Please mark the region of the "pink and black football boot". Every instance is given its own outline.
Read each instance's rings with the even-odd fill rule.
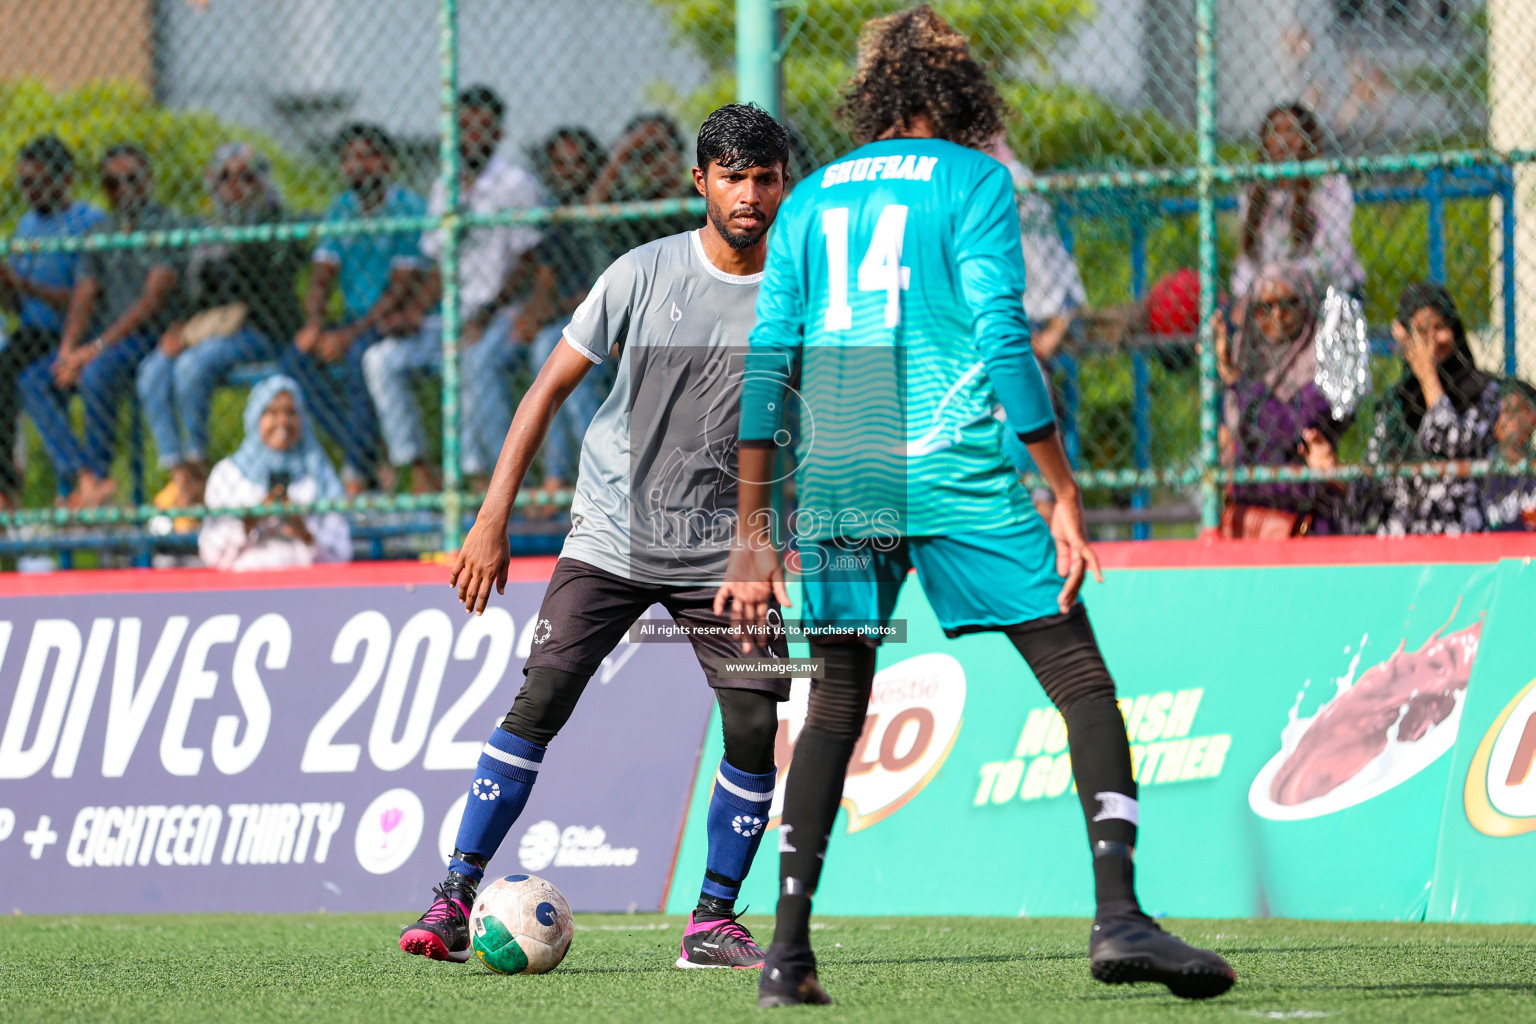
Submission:
[[[696,910],[689,914],[682,939],[681,954],[674,966],[683,969],[712,968],[755,969],[763,967],[764,951],[756,944],[747,928],[739,923],[737,914],[722,918],[705,918],[701,921]]]
[[[472,891],[436,885],[433,890],[435,898],[428,910],[415,922],[404,929],[399,942],[401,950],[410,954],[424,956],[437,960],[464,962],[471,956],[468,917],[474,896]]]

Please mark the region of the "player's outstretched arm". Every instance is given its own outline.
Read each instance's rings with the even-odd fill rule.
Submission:
[[[476,521],[453,563],[449,584],[458,588],[458,597],[469,613],[480,614],[486,608],[493,584],[498,593],[504,593],[510,557],[507,526],[518,491],[558,409],[594,364],[566,343],[556,346],[516,410]]]
[[[1091,572],[1097,582],[1104,582],[1099,560],[1087,540],[1080,492],[1072,473],[1057,431],[1052,426],[1041,439],[1026,441],[1028,452],[1045,478],[1055,497],[1055,509],[1050,527],[1057,554],[1057,573],[1065,579],[1057,600],[1061,613],[1066,613],[1075,602],[1087,573]]]
[[[715,614],[723,616],[729,606],[731,624],[743,638],[741,644],[744,653],[751,653],[756,643],[748,638],[758,634],[745,628],[766,623],[773,598],[783,607],[789,606],[782,558],[773,537],[770,481],[775,448],[767,446],[742,446],[738,453],[739,500],[736,542],[729,561],[725,581],[718,590],[713,605]]]

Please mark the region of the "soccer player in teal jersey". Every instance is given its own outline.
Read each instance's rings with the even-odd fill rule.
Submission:
[[[1085,538],[1080,496],[1062,450],[1043,378],[1031,351],[1022,298],[1025,281],[1011,177],[1004,166],[978,150],[1001,128],[1001,102],[984,69],[971,58],[965,39],[925,6],[868,23],[842,111],[862,147],[807,177],[786,203],[771,243],[742,393],[738,546],[715,605],[748,622],[764,619],[771,596],[788,603],[769,513],[768,484],[775,451],[793,438],[781,414],[798,373],[797,533],[805,618],[814,628],[888,623],[903,579],[912,568],[947,635],[998,630],[1010,638],[1064,718],[1093,860],[1097,909],[1090,940],[1091,973],[1104,982],[1156,981],[1183,998],[1206,998],[1227,991],[1236,975],[1219,955],[1184,944],[1142,912],[1134,888],[1132,860],[1139,819],[1136,782],[1114,685],[1076,592],[1098,562]],[[776,928],[759,989],[760,1006],[826,1002],[809,942],[810,910],[850,757],[864,725],[879,641],[811,641],[811,655],[825,661],[825,678],[813,679],[806,721],[789,771],[781,830],[781,886]],[[1004,429],[1016,431],[1056,495],[1052,523],[1042,522],[1002,453]]]

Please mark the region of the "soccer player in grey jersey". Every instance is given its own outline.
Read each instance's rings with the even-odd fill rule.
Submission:
[[[617,357],[616,385],[585,434],[572,509],[572,527],[544,598],[523,687],[479,758],[447,876],[426,913],[402,932],[401,949],[436,959],[467,960],[470,950],[467,916],[484,869],[525,806],[549,743],[567,721],[590,677],[633,624],[654,603],[685,628],[720,707],[725,746],[708,814],[708,855],[699,903],[686,925],[677,967],[760,968],[764,954],[735,916],[734,902],[761,839],[775,787],[776,704],[788,696],[788,678],[721,678],[721,661],[741,658],[740,647],[712,606],[735,534],[735,457],[742,362],[766,254],[766,235],[785,192],[789,138],[784,128],[757,107],[731,104],[712,113],[699,131],[694,181],[708,208],[707,225],[641,246],[616,260],[596,282],[516,412],[478,518],[454,564],[451,578],[469,612],[483,612],[493,587],[503,592],[509,563],[507,522],[516,494],[559,406],[593,366]],[[782,636],[762,644],[770,658],[787,653]]]

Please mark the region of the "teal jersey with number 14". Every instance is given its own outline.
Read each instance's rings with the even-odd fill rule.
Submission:
[[[1002,430],[1033,434],[1054,421],[1048,393],[1033,353],[1022,298],[1025,281],[1012,179],[1004,165],[978,151],[935,139],[893,139],[869,144],[816,171],[794,189],[774,228],[746,364],[740,431],[744,443],[785,442],[796,433],[798,529],[802,541],[882,535],[924,536],[1015,525],[1035,513],[1002,450]],[[799,423],[792,433],[782,417],[791,384],[798,390]],[[993,414],[1000,403],[1007,423]]]

